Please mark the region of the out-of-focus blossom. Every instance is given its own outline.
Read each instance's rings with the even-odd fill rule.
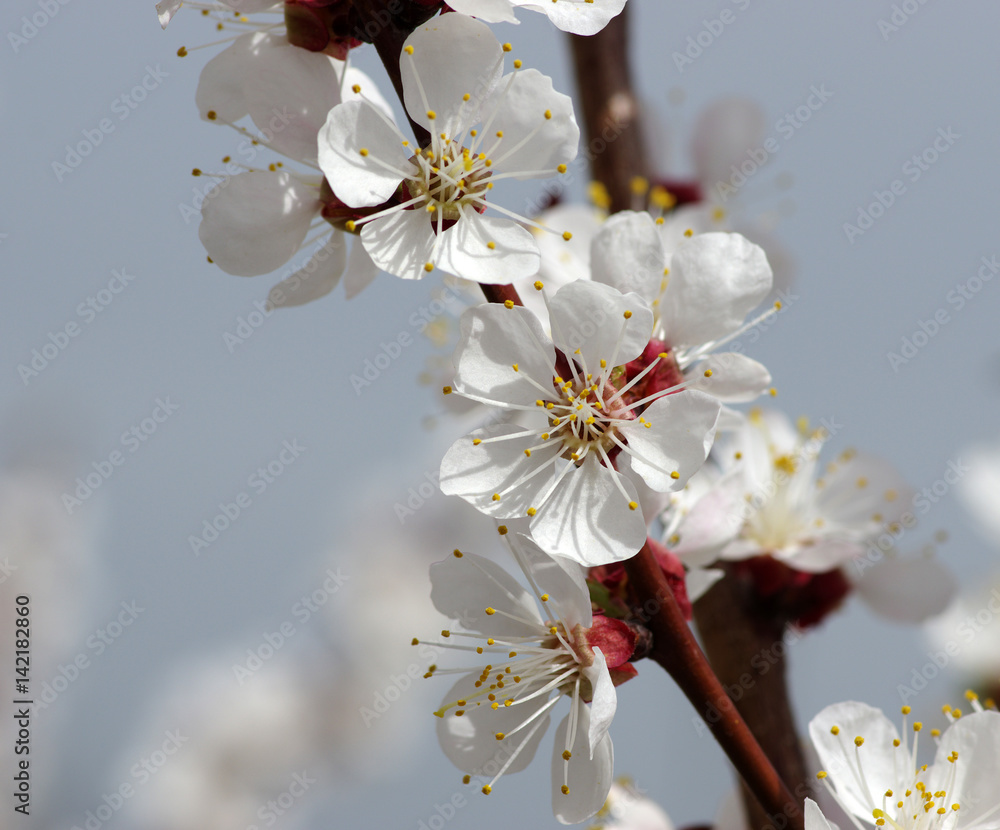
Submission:
[[[737,572],[752,583],[763,606],[803,625],[813,625],[841,603],[857,580],[862,597],[882,616],[915,623],[944,610],[954,593],[955,581],[932,556],[900,556],[894,541],[915,524],[911,489],[887,462],[848,449],[820,475],[819,452],[830,435],[823,427],[812,431],[804,419],[796,427],[780,412],[754,410],[742,428],[721,436],[712,457],[688,490],[677,494],[665,515],[666,543],[687,564],[706,564],[718,560],[735,562]]]

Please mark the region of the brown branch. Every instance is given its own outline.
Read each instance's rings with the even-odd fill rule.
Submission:
[[[481,284],[480,286],[488,303],[504,303],[509,301],[516,305],[524,305],[516,290],[512,285],[488,284]]]
[[[747,590],[732,570],[728,568],[725,576],[694,604],[695,620],[711,664],[720,680],[728,689],[738,711],[746,721],[787,785],[792,788],[799,800],[812,792],[792,711],[786,679],[786,666],[783,622],[763,619],[749,614]],[[771,822],[744,788],[744,796],[750,828],[764,828]]]
[[[639,105],[633,87],[628,60],[629,51],[628,28],[629,5],[598,34],[587,37],[574,35],[570,36],[578,90],[582,105],[583,126],[594,179],[603,184],[610,196],[612,213],[630,208],[633,202],[631,184],[634,177],[648,178],[648,167],[639,116]]]
[[[801,801],[794,798],[745,722],[734,706],[687,625],[664,575],[647,542],[636,556],[624,562],[630,583],[644,609],[654,609],[645,624],[653,632],[653,648],[649,656],[666,669],[697,710],[763,810],[773,817],[786,816],[790,830],[804,830]]]

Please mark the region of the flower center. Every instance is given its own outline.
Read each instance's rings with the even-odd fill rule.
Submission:
[[[456,221],[461,218],[462,209],[468,207],[482,213],[485,209],[485,195],[492,185],[488,182],[491,172],[488,168],[484,154],[474,157],[468,148],[460,146],[457,142],[440,140],[410,158],[415,171],[405,182],[407,193],[404,200],[422,198],[426,211],[445,221]]]
[[[606,452],[615,449],[615,425],[618,420],[631,420],[634,416],[619,399],[606,406],[606,402],[616,391],[611,383],[606,384],[601,398],[597,397],[601,391],[599,382],[591,382],[588,375],[588,386],[578,381],[565,381],[556,375],[552,382],[563,400],[552,408],[549,420],[551,426],[563,428],[562,439],[566,452],[563,456],[579,464],[588,451],[600,448]]]

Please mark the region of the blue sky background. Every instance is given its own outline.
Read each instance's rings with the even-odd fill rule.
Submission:
[[[442,420],[432,432],[422,423],[440,404],[416,379],[433,349],[420,337],[360,396],[348,381],[391,337],[416,332],[410,320],[439,285],[382,278],[349,305],[340,291],[310,306],[275,313],[231,352],[224,340],[278,279],[230,277],[207,263],[193,223],[178,208],[193,198],[191,167],[209,168],[237,144],[237,135],[198,120],[193,91],[210,49],[178,60],[175,49],[213,40],[216,33],[193,11],[182,12],[164,34],[149,2],[91,4],[70,0],[16,50],[10,39],[43,4],[10,0],[0,14],[0,141],[3,147],[0,254],[5,299],[0,308],[0,440],[7,460],[67,445],[76,477],[118,449],[126,460],[80,509],[95,525],[87,611],[72,655],[129,600],[148,608],[137,623],[79,678],[36,727],[51,749],[35,758],[46,826],[70,828],[124,779],[143,739],[171,727],[150,702],[187,660],[214,660],[223,667],[277,624],[326,567],[349,558],[367,529],[399,524],[392,506],[422,481],[463,426]],[[632,0],[636,36],[631,56],[644,98],[669,129],[671,173],[691,173],[688,137],[702,107],[733,94],[758,101],[779,150],[741,194],[746,210],[780,215],[775,234],[796,264],[795,299],[747,352],[770,367],[786,411],[844,424],[833,449],[855,446],[890,458],[917,489],[935,484],[969,444],[995,437],[1000,393],[1000,277],[986,282],[960,306],[953,291],[972,288],[983,257],[999,256],[996,153],[1000,114],[992,91],[1000,60],[995,47],[1000,10],[983,2],[824,4],[746,2],[669,4]],[[641,665],[641,678],[622,688],[614,733],[617,771],[631,775],[682,824],[709,819],[731,782],[718,749],[691,726],[691,709],[656,665]],[[854,698],[895,710],[898,688],[928,657],[920,631],[886,623],[854,601],[792,650],[793,691],[801,723],[830,702]],[[398,705],[425,733],[403,746],[385,773],[360,779],[333,773],[276,827],[372,825],[414,829],[457,791],[458,777],[435,745],[428,706],[414,697]],[[548,826],[548,749],[533,766],[458,812],[452,827]],[[983,541],[949,490],[906,541],[916,550],[940,527],[951,537],[940,553],[967,586],[995,570],[997,552]],[[186,539],[248,485],[247,477],[296,439],[306,449],[209,550],[195,558]],[[497,27],[525,60],[571,89],[566,40],[539,15],[523,12],[521,26]],[[906,189],[868,230],[850,240],[843,227],[898,178]],[[17,369],[71,321],[81,330],[37,376],[23,377]],[[52,165],[105,118],[113,128],[75,169],[58,177]],[[120,437],[167,399],[178,407],[132,454]],[[136,278],[90,321],[76,309],[106,285],[116,269]],[[947,319],[908,362],[893,367],[888,356],[942,310]],[[673,58],[727,9],[732,22],[688,65]],[[802,126],[789,133],[778,121],[804,103],[815,85],[833,94]],[[953,143],[914,181],[908,161],[950,129]],[[939,678],[912,704],[931,716],[956,688]],[[145,78],[152,88],[133,110],[119,100]],[[511,208],[538,195],[531,184],[506,190]],[[896,30],[879,27],[898,5],[915,10]],[[357,63],[382,81],[372,53],[358,50]],[[106,826],[128,827],[124,812]],[[380,597],[361,598],[379,610]]]

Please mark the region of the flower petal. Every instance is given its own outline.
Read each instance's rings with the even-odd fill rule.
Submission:
[[[542,695],[521,705],[503,706],[494,711],[489,705],[470,706],[461,717],[454,715],[454,707],[436,722],[437,737],[444,753],[457,768],[471,774],[492,778],[520,744],[531,734],[530,738],[506,772],[511,773],[524,769],[531,761],[548,726],[549,718],[548,713],[523,730],[500,741],[496,739],[497,732],[507,735],[546,704],[548,696]],[[458,700],[474,700],[479,693],[474,684],[480,675],[477,673],[463,677],[453,686],[444,699],[445,706]]]
[[[440,471],[440,487],[443,493],[461,497],[482,512],[498,518],[526,517],[528,508],[538,505],[541,494],[549,486],[552,476],[547,472],[538,473],[498,499],[492,498],[562,452],[561,444],[554,442],[548,448],[535,450],[529,458],[524,452],[540,440],[524,429],[510,424],[501,424],[488,429],[477,430],[455,442],[442,459]],[[504,435],[517,436],[491,443],[487,439]],[[556,548],[546,546],[544,540],[534,534],[546,550],[558,553]],[[473,442],[477,439],[484,439],[478,446]]]
[[[465,209],[457,223],[442,233],[440,258],[438,265],[444,270],[463,278],[482,283],[505,284],[534,275],[538,272],[540,257],[534,238],[528,230],[509,219],[482,216],[473,209]]]
[[[607,733],[616,711],[617,697],[613,681],[607,666],[606,658],[599,648],[595,646],[594,651],[595,659],[592,665],[583,669],[583,673],[590,682],[593,690],[593,695],[590,707],[590,724],[587,732],[590,757],[593,760],[595,751],[600,745]]]
[[[217,54],[202,68],[196,92],[196,103],[201,119],[226,123],[234,123],[250,113],[245,91],[248,71],[258,51],[273,40],[279,40],[278,36],[254,32],[240,36],[228,47]],[[210,111],[216,115],[210,120],[208,115]]]
[[[453,3],[449,2],[449,6],[457,12],[470,17],[474,17],[489,23],[511,23],[515,24],[519,22],[514,15],[512,3],[507,0],[457,0]]]
[[[809,723],[809,733],[820,759],[846,808],[858,817],[870,822],[873,809],[882,807],[882,794],[888,789],[898,788],[896,777],[899,759],[892,742],[900,737],[894,725],[880,710],[865,704],[851,701],[827,706]],[[859,759],[867,786],[863,786],[857,774]],[[855,747],[855,737],[864,737],[864,746]],[[831,733],[832,727],[837,727],[838,734]]]
[[[548,604],[557,609],[559,617],[571,631],[577,624],[587,628],[592,625],[593,617],[589,589],[583,575],[580,564],[564,557],[549,555],[524,533],[508,534],[508,540],[515,558],[519,558],[539,589],[550,596]]]
[[[451,556],[430,566],[431,599],[436,609],[450,619],[459,621],[464,630],[495,637],[537,637],[544,621],[540,615],[534,597],[505,570],[488,559],[473,553],[463,553],[462,557]],[[484,612],[487,607],[506,613],[488,615]]]
[[[623,211],[610,217],[594,238],[591,248],[591,261],[592,277],[594,281],[610,285],[623,293],[631,291],[638,294],[651,304],[659,297],[666,280],[664,269],[667,259],[655,224],[650,214],[630,211]]]
[[[719,182],[728,183],[731,173],[731,166],[747,159],[747,151],[760,147],[765,137],[765,117],[759,106],[748,100],[737,98],[728,98],[717,102],[704,110],[697,122],[692,136],[691,153],[694,160],[698,178],[706,189],[713,190]]]
[[[689,599],[692,603],[695,602],[709,590],[717,581],[725,576],[725,572],[717,569],[707,569],[696,567],[688,570],[686,576],[686,588]]]
[[[868,566],[854,586],[862,598],[879,614],[890,619],[907,623],[920,623],[945,611],[957,593],[958,586],[952,573],[933,557],[919,556],[889,556],[879,563]],[[867,560],[861,559],[857,561],[861,566]]]
[[[383,271],[404,279],[420,279],[426,276],[425,264],[431,260],[435,238],[431,225],[425,212],[417,210],[399,210],[366,223],[361,230],[361,241],[374,264]]]
[[[659,399],[648,406],[643,415],[647,427],[636,419],[617,428],[627,440],[632,469],[653,489],[662,492],[680,489],[703,464],[712,446],[721,407],[716,399],[700,391],[685,390]]]
[[[686,564],[706,564],[714,560],[728,543],[735,538],[743,526],[743,514],[746,503],[744,499],[744,481],[742,469],[735,468],[722,475],[690,508],[677,527],[678,540],[666,539],[668,546]]]
[[[365,249],[359,238],[356,237],[352,245],[344,277],[345,298],[349,300],[356,296],[374,280],[378,274],[379,270]]]
[[[483,402],[499,405],[533,405],[537,399],[559,400],[552,386],[555,361],[555,351],[535,315],[523,307],[515,306],[509,309],[497,304],[484,304],[465,311],[461,317],[459,341],[455,351],[455,386],[462,394]],[[553,391],[548,396],[536,384]]]
[[[445,132],[450,139],[478,121],[480,108],[502,76],[504,63],[502,47],[488,26],[463,14],[445,14],[432,19],[412,32],[406,40],[400,62],[404,102],[407,112],[414,121],[434,133]],[[434,118],[429,117],[428,112],[434,112]],[[405,51],[412,46],[412,54]]]
[[[836,830],[835,826],[830,823],[823,814],[817,803],[810,798],[806,798],[804,805],[804,814],[805,830]]]
[[[312,221],[316,217],[321,206],[316,188],[308,186],[285,172],[255,172],[241,173],[224,180],[206,195],[202,210],[199,237],[214,262],[226,273],[242,276],[252,276],[271,272],[289,260],[301,247]]]
[[[562,754],[566,746],[570,715],[563,720],[556,732],[552,763],[552,798],[553,812],[558,821],[564,824],[578,823],[594,815],[603,806],[613,781],[613,747],[610,735],[605,734],[588,759],[578,744],[586,742],[590,727],[590,710],[581,700],[576,704],[578,708],[577,732],[572,742],[573,756],[569,762],[564,761]],[[568,785],[568,793],[564,794],[560,787]]]
[[[766,391],[771,385],[772,378],[768,370],[760,363],[739,353],[728,352],[713,354],[693,367],[689,373],[695,380],[686,388],[702,390],[720,400],[731,403],[741,403],[754,400]],[[712,372],[710,377],[703,376],[706,371]]]
[[[323,245],[314,253],[303,267],[273,287],[268,296],[268,308],[276,308],[302,305],[329,294],[336,286],[344,272],[346,260],[346,241],[343,233],[334,230]]]
[[[617,16],[624,8],[625,0],[596,0],[582,3],[576,2],[539,3],[523,0],[511,0],[515,5],[545,14],[556,27],[563,31],[578,35],[589,36],[600,32],[613,17]]]
[[[318,162],[338,198],[352,207],[378,206],[393,195],[403,179],[403,175],[411,170],[410,154],[403,146],[403,138],[376,108],[364,101],[349,101],[331,109],[318,137]],[[367,150],[367,155],[360,154],[362,149]]]
[[[340,84],[336,62],[330,57],[291,45],[286,38],[270,38],[260,44],[252,61],[247,63],[244,87],[249,114],[271,148],[292,158],[313,163],[317,160],[317,137],[331,109],[341,103]]]
[[[602,465],[594,455],[587,455],[581,467],[564,478],[549,500],[531,521],[531,534],[543,549],[551,553],[565,556],[588,567],[622,560],[635,555],[646,540],[645,520],[639,510],[629,510],[628,503],[636,500],[635,490],[628,479]],[[612,477],[617,477],[628,495],[623,497]]]
[[[856,542],[835,536],[827,537],[819,536],[807,544],[801,544],[796,540],[783,549],[770,552],[772,556],[795,570],[819,574],[843,567],[864,552],[863,546]],[[726,559],[733,559],[734,548],[726,548]],[[758,543],[757,548],[750,556],[761,553]],[[746,558],[744,555],[736,558]]]
[[[165,29],[174,15],[175,15],[182,5],[181,0],[161,0],[156,6],[158,21],[163,29]]]
[[[592,242],[604,219],[604,215],[598,210],[588,205],[561,204],[544,211],[538,218],[539,223],[556,231],[556,233],[537,231],[536,236],[541,258],[541,263],[538,275],[550,291],[557,290],[567,283],[587,278],[590,273],[590,253]],[[570,240],[565,240],[560,233],[569,231],[572,235]]]
[[[817,510],[829,521],[860,534],[867,532],[873,535],[883,526],[895,523],[909,510],[912,516],[913,497],[915,493],[890,463],[877,457],[861,453],[857,453],[846,459],[842,456],[836,463],[834,471],[824,476],[825,485],[819,491],[816,501]]]
[[[668,342],[673,346],[698,345],[723,337],[739,328],[749,311],[757,306],[771,290],[772,273],[763,250],[740,235],[714,232],[696,235],[680,246],[671,259],[669,284],[663,295],[660,311]]]
[[[947,788],[950,800],[952,796],[962,807],[957,824],[959,828],[973,826],[979,830],[992,830],[1000,826],[1000,794],[997,787],[997,764],[1000,757],[1000,715],[993,710],[964,715],[949,727],[940,738],[931,776],[932,792]],[[950,764],[948,756],[957,752],[958,761]],[[992,810],[987,818],[976,820]],[[951,774],[955,781],[949,786]]]
[[[396,123],[391,105],[381,93],[371,77],[361,70],[352,65],[348,65],[343,68],[341,80],[341,98],[343,102],[355,100],[366,100],[377,109],[387,116],[389,120]],[[357,93],[352,90],[355,86],[361,87]]]
[[[957,486],[960,499],[966,508],[977,521],[981,530],[994,540],[1000,540],[1000,459],[1000,448],[988,445],[979,445],[969,448],[968,453],[969,460],[963,463],[962,458],[956,459],[957,463],[968,470],[960,478]]]
[[[653,314],[645,302],[638,294],[622,294],[610,286],[587,281],[579,281],[563,286],[552,298],[549,305],[554,344],[570,358],[576,356],[584,361],[587,372],[599,372],[602,358],[611,366],[623,365],[641,355],[651,337]]]
[[[577,156],[580,132],[573,111],[572,98],[554,89],[551,78],[534,69],[522,69],[501,79],[483,110],[486,117],[496,110],[490,129],[503,134],[498,141],[494,135],[484,138],[482,148],[493,161],[493,169],[508,172],[520,179],[544,177],[553,174],[557,165],[570,163]]]

